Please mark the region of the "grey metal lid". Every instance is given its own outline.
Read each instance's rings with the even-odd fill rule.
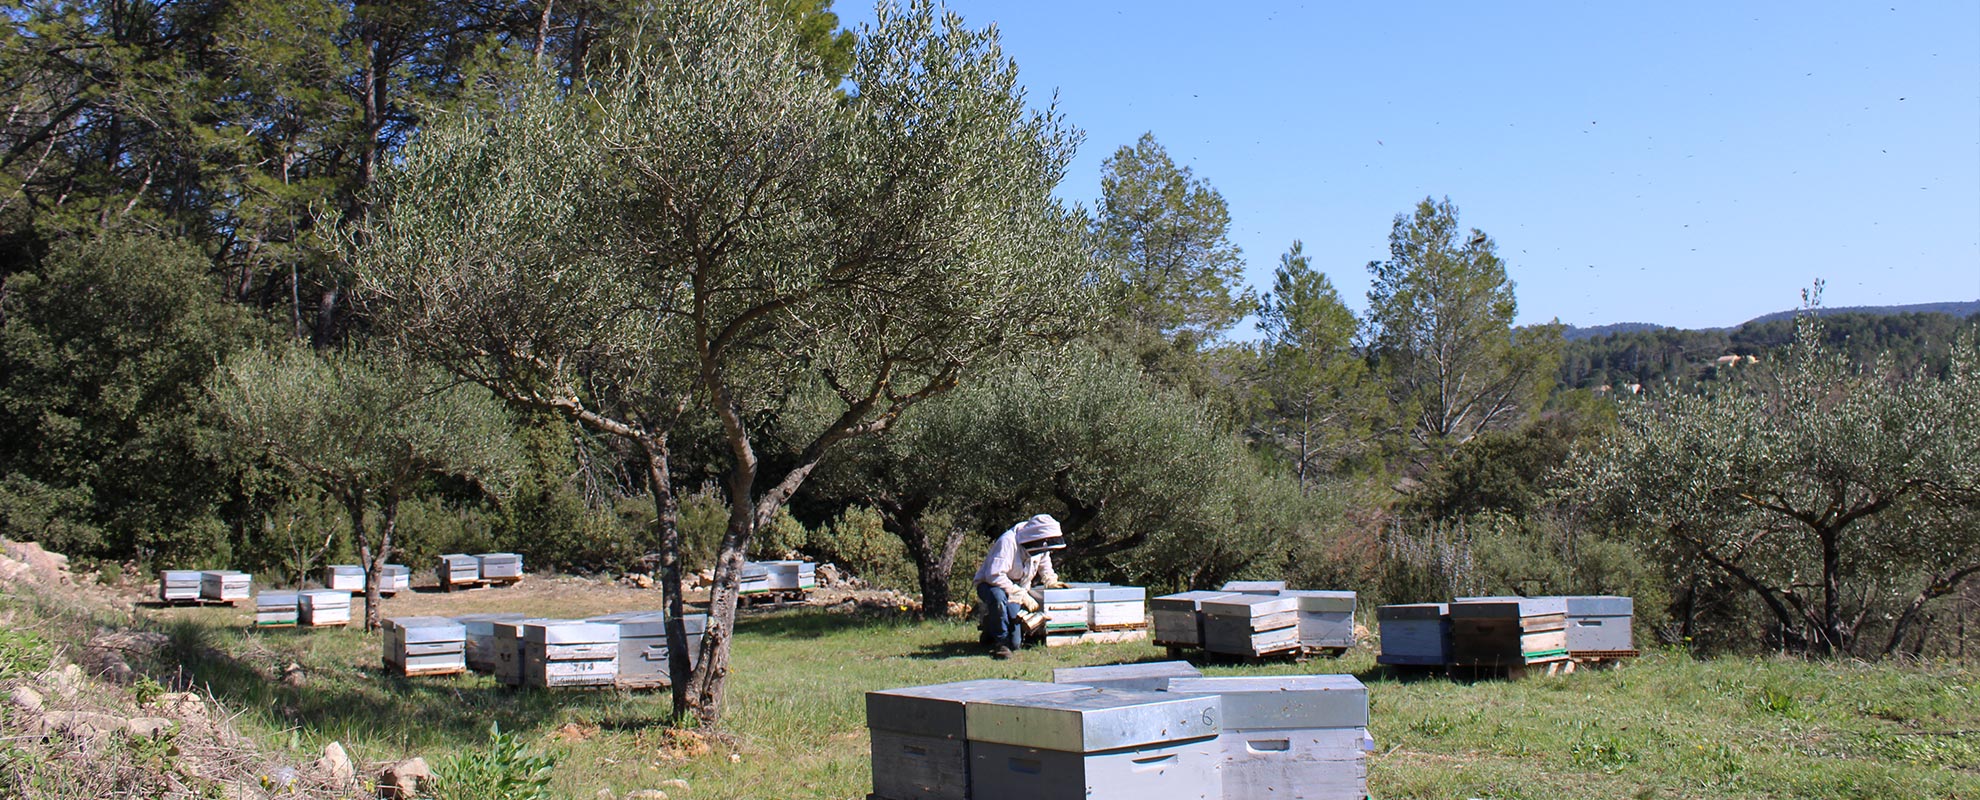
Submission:
[[[966,708],[968,735],[971,740],[1074,753],[1098,752],[1216,736],[1222,729],[1221,697],[1213,695],[1180,695],[1171,693],[1092,689],[1077,692],[996,700],[971,704]]]
[[[1357,594],[1352,591],[1314,590],[1283,590],[1277,596],[1298,598],[1300,611],[1334,613],[1343,612],[1350,613],[1354,611],[1357,603]]]
[[[1566,604],[1562,597],[1480,597],[1476,598],[1460,598],[1448,605],[1451,618],[1504,618],[1527,617],[1566,614]]]
[[[1207,616],[1255,617],[1298,610],[1299,599],[1294,597],[1281,597],[1274,595],[1235,593],[1228,597],[1202,601],[1201,609]]]
[[[1091,600],[1096,603],[1109,602],[1142,602],[1146,600],[1147,593],[1145,588],[1139,587],[1116,586],[1091,589]]]
[[[1218,695],[1222,697],[1225,730],[1250,730],[1366,727],[1368,723],[1368,690],[1359,680],[1350,675],[1302,675],[1249,677],[1175,678],[1169,681],[1168,692],[1191,695]]]
[[[1148,601],[1151,609],[1181,611],[1198,609],[1202,601],[1224,598],[1235,594],[1231,592],[1198,590],[1173,594],[1152,598]]]
[[[548,644],[575,644],[616,643],[620,637],[617,625],[576,621],[559,622],[525,622],[521,628],[522,638],[528,642]]]
[[[1229,581],[1222,586],[1221,590],[1227,592],[1275,592],[1287,589],[1286,581],[1280,580],[1278,581]]]
[[[1057,589],[1033,589],[1033,594],[1039,596],[1041,601],[1049,604],[1058,603],[1091,602],[1094,589],[1088,588],[1077,588],[1069,587]]]
[[[869,692],[866,697],[868,727],[876,729],[943,738],[962,739],[966,737],[966,708],[967,704],[1018,696],[1087,691],[1084,687],[1066,686],[1040,682],[1002,679],[985,679]]]
[[[1088,684],[1092,681],[1104,682],[1131,679],[1200,677],[1202,672],[1193,665],[1185,661],[1164,661],[1067,668],[1058,668],[1053,671],[1053,684]]]
[[[1566,611],[1571,616],[1633,616],[1633,598],[1625,596],[1568,596],[1564,598]]]

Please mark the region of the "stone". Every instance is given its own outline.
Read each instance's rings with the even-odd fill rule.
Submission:
[[[601,788],[594,794],[594,800],[617,800],[616,794],[609,788]]]
[[[39,712],[43,710],[45,705],[45,699],[41,693],[28,686],[17,686],[10,694],[9,699],[12,704],[23,709],[34,712]]]
[[[661,789],[673,792],[677,792],[683,795],[687,794],[691,788],[689,782],[684,779],[677,778],[664,781],[659,785]]]
[[[53,695],[62,699],[71,699],[75,698],[83,682],[83,674],[81,668],[72,663],[58,669],[52,669],[44,672],[37,676],[36,683]]]
[[[115,715],[91,712],[62,711],[48,713],[41,721],[45,731],[78,739],[97,739],[127,728],[127,720]]]
[[[434,776],[424,759],[416,757],[388,766],[380,775],[377,782],[378,797],[399,800],[409,800],[420,796],[420,784],[432,781]]]
[[[835,585],[841,580],[840,570],[834,564],[824,564],[815,568],[815,579],[819,585],[829,587]]]
[[[281,678],[282,684],[292,687],[300,687],[304,684],[306,677],[306,672],[300,664],[292,662],[283,671]]]
[[[311,764],[311,771],[323,776],[330,784],[338,786],[347,786],[355,782],[357,776],[356,767],[340,743],[333,742],[325,747],[324,756]]]
[[[669,800],[669,795],[664,791],[656,789],[643,789],[633,791],[624,795],[624,800]]]
[[[170,719],[159,717],[138,717],[128,720],[126,728],[132,735],[145,738],[155,738],[174,729],[176,722]]]

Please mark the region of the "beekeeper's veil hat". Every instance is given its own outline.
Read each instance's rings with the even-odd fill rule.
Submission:
[[[1016,525],[1016,539],[1019,545],[1028,551],[1036,552],[1063,549],[1065,545],[1062,528],[1059,522],[1048,514],[1039,514]]]

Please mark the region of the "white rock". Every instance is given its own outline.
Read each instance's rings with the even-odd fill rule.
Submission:
[[[340,743],[333,742],[325,747],[324,756],[312,763],[312,771],[322,774],[333,784],[341,786],[350,785],[356,781],[357,774],[355,766]]]
[[[127,722],[126,728],[132,735],[145,738],[154,738],[165,732],[170,731],[175,725],[173,720],[157,717],[139,717],[131,719]]]
[[[10,694],[10,702],[14,705],[29,711],[38,712],[43,710],[45,704],[43,695],[32,688],[27,686],[18,686]]]

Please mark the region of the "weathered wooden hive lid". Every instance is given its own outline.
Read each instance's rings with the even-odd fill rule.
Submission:
[[[768,565],[757,562],[746,562],[740,570],[739,574],[742,579],[746,580],[758,578],[767,578],[770,573],[770,569]]]
[[[1377,617],[1379,621],[1426,620],[1439,619],[1448,616],[1448,606],[1442,603],[1417,603],[1413,604],[1397,604],[1378,606]]]
[[[968,735],[971,740],[1071,753],[1092,753],[1213,737],[1222,731],[1221,698],[1215,695],[1196,695],[1104,689],[1089,689],[1077,692],[1002,699],[970,704],[966,710]]]
[[[293,591],[265,591],[255,595],[256,607],[292,607],[297,605],[299,600],[298,592]]]
[[[343,607],[348,608],[351,604],[351,593],[339,590],[305,590],[298,593],[299,605],[311,608],[334,608]]]
[[[196,581],[200,579],[203,573],[198,570],[162,570],[160,573],[161,579],[171,582]]]
[[[951,683],[868,692],[866,696],[868,725],[872,728],[933,737],[961,739],[966,735],[966,708],[968,704],[1021,696],[1090,691],[1084,687],[1021,680],[983,679]]]
[[[407,643],[458,642],[465,639],[466,630],[464,625],[450,618],[423,616],[391,618],[382,622],[389,632],[394,632]]]
[[[1299,675],[1295,676],[1185,677],[1170,679],[1168,692],[1192,695],[1220,695],[1223,700],[1224,727],[1229,730],[1310,729],[1321,728],[1366,727],[1368,723],[1368,693],[1365,685],[1351,675]]]
[[[450,566],[464,566],[480,563],[476,556],[465,554],[446,554],[438,557],[440,561]]]
[[[1054,604],[1091,602],[1094,589],[1067,587],[1055,589],[1034,589],[1033,591],[1044,603]]]
[[[485,553],[474,556],[480,564],[516,564],[521,563],[522,559],[520,555],[512,553]]]
[[[555,618],[523,618],[521,619],[501,619],[493,622],[493,631],[496,636],[522,640],[524,628],[532,624],[556,624],[578,622],[578,620]]]
[[[527,642],[547,644],[583,644],[616,643],[619,639],[618,625],[573,621],[559,622],[525,622],[522,628],[522,636]]]
[[[1356,593],[1352,591],[1314,590],[1284,590],[1277,596],[1298,598],[1300,611],[1322,613],[1351,613],[1355,610],[1357,599]]]
[[[1562,597],[1476,597],[1472,598],[1460,598],[1448,605],[1451,618],[1512,618],[1562,615],[1566,613],[1566,604]]]
[[[339,575],[350,575],[363,576],[365,572],[363,566],[353,565],[330,565],[327,569],[330,574]]]
[[[1196,590],[1155,597],[1149,600],[1150,607],[1155,610],[1174,611],[1197,610],[1203,601],[1223,598],[1233,596],[1232,592]]]
[[[381,573],[385,575],[410,575],[410,569],[406,565],[396,564],[386,564],[381,569]]]

